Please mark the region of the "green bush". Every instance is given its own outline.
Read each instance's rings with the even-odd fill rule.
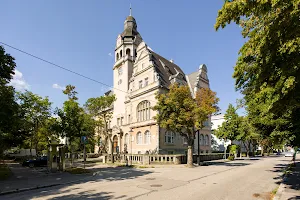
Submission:
[[[232,155],[228,157],[228,160],[233,161],[234,159],[234,155],[233,157]]]

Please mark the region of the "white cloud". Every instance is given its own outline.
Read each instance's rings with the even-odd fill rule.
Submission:
[[[61,85],[54,83],[56,84],[54,84],[51,86],[55,89],[64,90],[66,88],[62,86],[59,86]]]
[[[20,91],[25,90],[29,90],[30,86],[25,80],[24,81],[23,74],[21,72],[16,69],[14,72],[16,73],[13,75],[13,79],[11,80],[10,85],[12,85],[15,89]]]
[[[109,56],[112,57],[113,57],[112,53],[108,53]]]

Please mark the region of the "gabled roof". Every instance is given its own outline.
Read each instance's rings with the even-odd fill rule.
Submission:
[[[173,63],[156,53],[152,50],[148,49],[150,51],[151,55],[151,59],[154,63],[155,64],[157,73],[159,74],[161,79],[163,80],[162,84],[167,87],[171,84],[170,79],[170,77],[175,75],[182,74],[183,76],[183,80],[186,81],[184,74],[180,67]]]

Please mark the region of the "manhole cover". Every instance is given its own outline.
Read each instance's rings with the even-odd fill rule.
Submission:
[[[154,185],[150,185],[150,187],[162,187],[162,185],[158,184],[152,184]]]
[[[146,178],[146,180],[155,180],[155,178]]]

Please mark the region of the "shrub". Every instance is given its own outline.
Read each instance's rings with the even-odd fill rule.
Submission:
[[[228,157],[228,161],[229,160],[233,161],[234,159],[234,155],[233,157],[232,155]]]

